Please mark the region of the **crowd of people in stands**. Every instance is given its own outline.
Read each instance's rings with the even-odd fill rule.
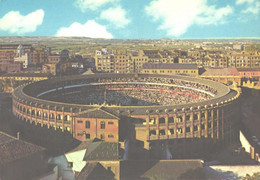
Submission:
[[[109,105],[134,106],[161,105],[166,105],[183,104],[197,102],[210,99],[213,96],[217,94],[216,90],[208,86],[202,84],[180,80],[173,79],[159,78],[144,78],[140,79],[128,78],[122,78],[118,79],[99,79],[97,82],[100,84],[89,86],[83,86],[77,89],[77,91],[72,91],[69,89],[60,93],[52,93],[45,97],[49,100],[71,103],[80,104],[101,104],[105,103]],[[81,83],[83,84],[91,83],[86,81]],[[127,84],[127,82],[131,82],[134,84]],[[133,83],[138,82],[140,83]]]

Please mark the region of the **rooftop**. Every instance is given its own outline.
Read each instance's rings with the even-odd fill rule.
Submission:
[[[154,179],[190,179],[191,177],[195,179],[203,179],[205,178],[205,174],[203,169],[203,165],[201,161],[202,160],[161,160],[144,173],[141,177],[145,178]]]
[[[91,118],[95,118],[110,119],[119,119],[119,117],[115,115],[110,112],[108,112],[100,108],[92,108],[94,109],[90,109],[86,111],[79,115],[81,116],[78,117]]]
[[[88,146],[83,160],[86,161],[103,161],[114,160],[118,160],[119,158],[119,147],[118,143],[114,142],[107,142],[99,141],[97,142],[93,142]]]
[[[14,137],[4,133],[0,131],[0,165],[6,164],[11,162],[16,161],[29,156],[35,153],[46,150],[44,148],[18,139]]]
[[[114,178],[114,177],[113,173],[106,170],[100,163],[96,162],[90,162],[89,164],[88,162],[76,178],[76,180],[98,180],[102,179],[111,180],[109,179],[113,180]]]
[[[204,69],[207,70],[201,75],[204,76],[239,76],[239,73],[237,69],[235,68],[208,68]]]

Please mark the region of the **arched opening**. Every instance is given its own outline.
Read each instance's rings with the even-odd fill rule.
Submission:
[[[155,119],[154,118],[150,118],[149,120],[149,124],[155,124]]]
[[[56,120],[61,120],[61,115],[59,114],[56,115]]]
[[[174,133],[174,129],[169,129],[168,132],[169,135],[173,135]]]
[[[194,120],[198,120],[198,114],[194,114],[193,118]]]
[[[27,113],[29,116],[30,112],[30,109],[27,109]]]
[[[198,130],[198,126],[196,125],[194,125],[193,130],[196,131]]]
[[[50,119],[54,119],[54,114],[52,113],[50,113],[49,116]]]
[[[149,134],[151,135],[149,136],[153,135],[156,135],[156,131],[155,130],[151,130]]]
[[[41,111],[38,111],[37,114],[38,117],[41,116]]]
[[[169,117],[168,120],[169,123],[174,123],[174,118],[173,117]]]
[[[64,121],[70,121],[70,116],[69,115],[65,115],[64,117]]]
[[[182,132],[182,128],[178,128],[177,131],[178,134],[181,134]]]
[[[26,112],[26,108],[24,106],[23,111],[24,114]]]
[[[201,118],[202,120],[205,119],[205,113],[201,113]]]
[[[159,123],[161,124],[165,124],[165,119],[166,118],[162,117],[160,118],[159,119]]]
[[[32,116],[35,116],[35,110],[32,110]]]
[[[183,117],[181,116],[177,116],[176,118],[176,122],[179,123],[183,122]]]
[[[159,133],[159,135],[165,135],[165,130],[160,130]]]

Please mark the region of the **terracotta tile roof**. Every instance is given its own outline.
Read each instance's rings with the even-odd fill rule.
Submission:
[[[180,64],[176,63],[170,64],[172,63],[168,63],[156,64],[146,63],[143,65],[143,69],[197,69],[197,65],[195,64]]]
[[[81,113],[79,117],[90,118],[95,118],[110,119],[119,119],[119,117],[115,115],[110,112],[108,112],[104,110],[101,108],[93,108],[95,109],[90,109],[84,112]]]
[[[40,151],[44,151],[45,149],[39,146],[26,142],[22,140],[18,140],[18,139],[2,132],[0,132],[0,165],[6,164],[20,159],[24,158],[33,154]]]
[[[239,76],[239,73],[237,69],[235,68],[208,68],[204,69],[207,70],[201,75],[204,76]]]

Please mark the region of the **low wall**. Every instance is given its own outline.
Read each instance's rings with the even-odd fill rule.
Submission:
[[[251,158],[251,159],[255,159],[256,161],[260,162],[259,155],[259,154],[255,152],[255,147],[252,145],[251,144],[247,139],[245,135],[244,135],[242,131],[240,131],[240,133],[239,137],[242,147],[245,148],[245,152],[249,153]]]

